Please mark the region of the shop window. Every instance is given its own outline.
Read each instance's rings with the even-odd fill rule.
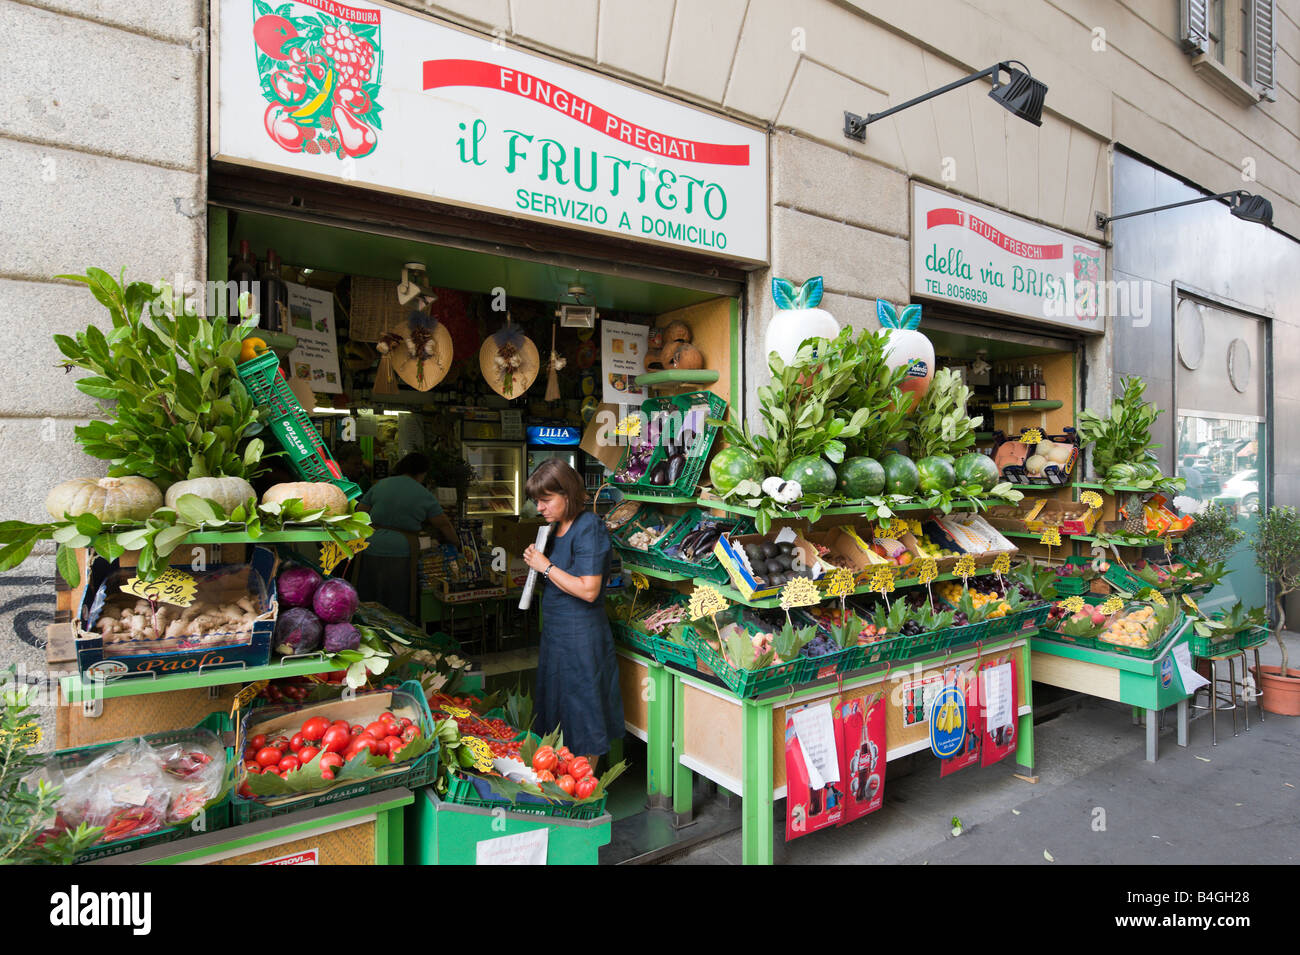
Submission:
[[[1253,105],[1262,99],[1275,100],[1275,32],[1274,28],[1275,0],[1180,0],[1180,40],[1192,59],[1193,66],[1207,81],[1243,105]]]

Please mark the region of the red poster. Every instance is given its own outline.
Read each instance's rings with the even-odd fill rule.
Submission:
[[[940,761],[941,778],[962,769],[980,763],[983,738],[982,727],[982,713],[976,664],[972,662],[955,669],[945,676],[945,682],[951,682],[964,692],[966,704],[966,733],[961,752],[953,757]]]
[[[830,703],[822,703],[787,713],[786,732],[786,796],[787,806],[786,837],[788,841],[821,829],[839,824],[844,812],[843,785],[840,769],[841,759]]]
[[[865,699],[854,699],[843,703],[835,709],[840,742],[841,780],[847,780],[843,817],[839,825],[850,822],[878,809],[882,806],[886,764],[886,735],[885,702],[879,693]]]
[[[972,721],[972,726],[983,734],[981,765],[986,766],[996,763],[1015,751],[1018,733],[1018,701],[1017,672],[1014,658],[1004,656],[984,663],[980,671],[980,696],[982,711],[979,721]]]

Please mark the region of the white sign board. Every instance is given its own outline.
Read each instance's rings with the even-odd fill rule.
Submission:
[[[802,750],[812,789],[820,789],[831,783],[839,781],[839,764],[835,730],[830,702],[803,708],[795,712],[791,716],[795,732]]]
[[[1098,334],[1104,333],[1104,316],[1098,306],[1098,285],[1106,279],[1106,252],[1094,242],[1024,220],[948,193],[912,183],[912,251],[911,290],[914,295]]]
[[[613,404],[639,403],[645,396],[644,390],[636,384],[635,378],[644,373],[649,330],[647,326],[601,320],[602,350],[603,401]]]
[[[284,332],[297,337],[297,346],[289,353],[289,372],[292,377],[307,382],[314,393],[339,393],[343,391],[340,374],[332,292],[287,282],[288,292],[288,315]]]
[[[547,857],[549,829],[544,827],[526,832],[476,842],[476,865],[545,865]]]
[[[768,256],[767,133],[562,63],[392,7],[358,0],[345,4],[334,0],[214,0],[214,61],[211,150],[213,159],[277,170],[732,258],[764,263]]]

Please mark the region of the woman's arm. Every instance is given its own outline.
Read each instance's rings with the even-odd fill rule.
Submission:
[[[445,514],[439,514],[427,519],[425,523],[445,542],[454,546],[458,546],[459,542],[453,525]]]
[[[577,576],[561,570],[533,545],[529,545],[523,555],[523,559],[530,568],[540,573],[550,568],[548,579],[564,592],[590,603],[596,603],[601,597],[603,585],[603,575]]]

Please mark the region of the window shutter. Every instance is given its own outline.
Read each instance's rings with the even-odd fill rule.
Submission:
[[[1182,31],[1181,41],[1187,52],[1205,53],[1209,46],[1209,0],[1180,0],[1181,27]]]
[[[1252,0],[1251,9],[1249,48],[1250,82],[1265,99],[1275,100],[1275,59],[1274,0]]]

